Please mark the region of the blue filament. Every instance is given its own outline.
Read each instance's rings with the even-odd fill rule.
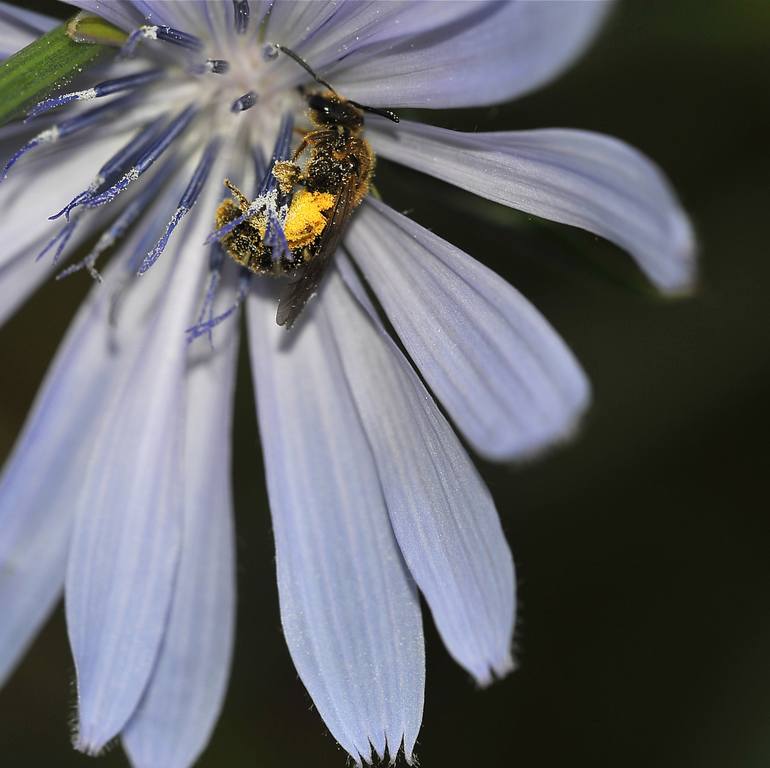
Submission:
[[[286,115],[281,124],[268,171],[260,173],[264,166],[264,162],[261,153],[254,158],[257,169],[257,178],[261,179],[257,192],[257,198],[277,188],[277,181],[272,174],[272,170],[276,162],[289,158],[293,126],[293,120],[291,115]],[[220,228],[211,233],[206,239],[207,244],[220,239],[244,222],[253,217],[256,211],[251,211],[240,215]]]
[[[192,51],[200,51],[204,46],[200,38],[190,34],[165,25],[145,25],[133,31],[121,50],[122,56],[127,57],[133,55],[135,48],[141,40],[150,40],[155,39],[182,47]]]
[[[155,263],[163,252],[173,232],[179,223],[189,211],[189,208],[185,208],[180,205],[176,210],[167,224],[163,233],[154,247],[147,253],[138,269],[138,274],[141,275],[147,272]]]
[[[181,198],[177,209],[168,223],[163,234],[156,245],[145,257],[138,271],[140,275],[145,273],[157,260],[163,252],[174,230],[185,215],[191,210],[198,198],[209,175],[213,163],[219,148],[220,142],[216,137],[207,146],[196,168],[190,181]]]
[[[274,211],[268,211],[268,217],[264,239],[265,244],[271,249],[271,256],[273,263],[277,262],[285,258],[290,258],[290,250],[282,227]]]
[[[98,177],[106,180],[124,173],[138,158],[148,150],[159,137],[166,116],[162,116],[153,121],[140,130],[131,140],[108,160],[99,170]]]
[[[267,163],[261,148],[257,146],[254,150],[252,156],[255,174],[255,178],[260,180],[260,184],[268,170]]]
[[[254,213],[245,213],[247,214],[242,214],[209,235],[204,242],[204,244],[209,244],[219,240],[232,231],[238,226],[254,215]]]
[[[135,180],[145,173],[175,140],[189,125],[196,114],[195,108],[191,105],[175,118],[171,122],[155,139],[150,146],[138,159],[133,166],[126,171],[117,182],[100,192],[95,194],[84,203],[88,208],[94,208],[109,203],[119,195]]]
[[[221,279],[221,271],[224,258],[224,253],[222,247],[217,241],[211,244],[209,252],[209,270],[210,276],[209,283],[199,315],[195,326],[187,330],[188,337],[193,328],[198,328],[204,324],[204,318],[207,314],[209,322],[213,320],[213,308],[217,290]],[[212,327],[208,327],[208,331],[209,341],[213,347]],[[188,343],[193,339],[188,339]]]
[[[128,94],[119,98],[93,108],[58,123],[57,126],[60,139],[68,136],[99,123],[114,110],[125,108],[133,99],[133,94]]]
[[[9,158],[0,174],[0,181],[4,180],[12,167],[25,154],[39,146],[54,142],[90,127],[102,121],[108,113],[118,108],[124,107],[130,98],[130,94],[113,101],[83,112],[78,115],[60,122],[41,132],[27,142]]]
[[[263,46],[262,51],[262,56],[265,61],[272,61],[278,58],[280,51],[276,45],[272,43],[268,43]]]
[[[44,131],[31,139],[16,151],[7,161],[3,169],[0,178],[0,182],[7,178],[8,173],[18,160],[27,153],[32,150],[43,144],[51,143],[59,139],[55,131],[51,133]]]
[[[183,47],[194,51],[201,50],[204,46],[202,41],[196,36],[168,26],[157,26],[157,39]]]
[[[120,240],[134,223],[155,200],[159,190],[164,182],[171,174],[176,158],[169,158],[163,165],[140,189],[139,193],[133,198],[111,225],[102,235],[90,253],[83,259],[64,270],[57,275],[57,280],[68,276],[85,268],[95,280],[101,281],[101,277],[95,268],[96,261],[100,255]]]
[[[51,221],[65,214],[68,219],[73,208],[85,204],[101,189],[116,179],[121,177],[127,169],[131,167],[137,158],[146,151],[157,138],[163,118],[159,118],[143,128],[125,145],[117,152],[100,168],[96,178],[88,188],[77,195],[60,211],[50,217]]]
[[[226,74],[230,69],[230,65],[229,61],[222,59],[213,59],[209,58],[203,63],[194,63],[189,66],[188,71],[192,74],[196,75],[213,74]]]
[[[259,195],[264,194],[277,188],[277,181],[271,172],[277,162],[287,160],[290,155],[290,151],[293,128],[293,119],[291,115],[287,113],[284,117],[279,128],[278,135],[271,160],[269,170],[263,177],[258,192]]]
[[[123,265],[124,271],[118,282],[117,286],[111,295],[108,321],[111,327],[117,326],[123,303],[136,281],[136,272],[143,256],[147,251],[155,237],[156,227],[160,226],[161,221],[159,216],[155,216],[149,224],[144,229],[137,245]]]
[[[234,23],[235,29],[238,34],[245,34],[248,28],[249,23],[250,11],[248,0],[233,0]]]
[[[245,111],[253,107],[257,101],[257,94],[253,91],[249,91],[234,101],[231,106],[231,111],[234,113]]]
[[[218,271],[212,274],[212,278],[198,323],[186,329],[187,339],[188,344],[203,335],[208,334],[211,341],[211,333],[214,328],[232,316],[240,307],[248,295],[251,278],[251,273],[244,269],[241,272],[239,280],[239,289],[235,300],[229,308],[219,315],[212,317],[213,297],[220,279]],[[202,321],[201,319],[208,310],[209,319]]]
[[[56,264],[59,260],[74,231],[79,219],[77,215],[65,223],[65,224],[55,236],[51,238],[47,244],[34,260],[39,261],[56,245],[56,250],[53,257],[53,263]]]
[[[101,97],[128,90],[132,90],[146,84],[154,82],[164,76],[165,71],[161,69],[152,69],[146,71],[101,82],[89,89],[72,92],[44,100],[35,105],[28,113],[25,122],[50,110],[78,100],[88,100]]]
[[[214,138],[209,142],[199,163],[180,201],[180,207],[184,207],[188,209],[192,208],[199,196],[206,182],[212,166],[218,152],[220,146],[220,142],[219,138]]]

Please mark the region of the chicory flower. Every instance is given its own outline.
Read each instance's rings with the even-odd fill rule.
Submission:
[[[331,733],[357,763],[400,750],[410,763],[422,716],[425,668],[419,593],[423,595],[448,651],[482,686],[510,671],[515,598],[513,562],[491,497],[436,399],[474,450],[490,460],[513,460],[533,455],[571,436],[590,398],[588,380],[564,342],[529,302],[482,264],[371,195],[356,211],[318,293],[290,333],[277,326],[275,281],[249,277],[210,238],[227,176],[243,190],[276,192],[265,158],[287,159],[307,105],[299,88],[318,89],[308,72],[270,43],[293,49],[344,97],[375,108],[480,106],[517,97],[553,79],[587,47],[612,4],[598,1],[424,2],[259,1],[157,2],[86,0],[76,3],[128,32],[125,50],[77,91],[56,95],[34,108],[31,120],[0,129],[6,164],[1,185],[0,321],[6,319],[33,290],[83,245],[89,253],[63,273],[86,271],[98,278],[57,354],[0,482],[0,679],[8,674],[64,592],[69,636],[77,672],[78,720],[75,747],[94,754],[118,736],[136,768],[191,766],[206,745],[220,710],[230,663],[235,609],[230,457],[231,408],[239,330],[235,312],[244,305],[276,547],[279,596],[284,633],[297,670]],[[366,114],[365,134],[375,154],[522,211],[589,230],[624,247],[662,292],[686,291],[694,279],[694,244],[690,225],[662,174],[648,159],[614,138],[573,130],[465,133]],[[0,4],[0,47],[7,56],[56,22],[4,4]],[[264,237],[279,251],[286,212],[274,205]],[[383,311],[406,353],[384,328]]]

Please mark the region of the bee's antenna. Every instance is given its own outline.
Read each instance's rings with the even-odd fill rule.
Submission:
[[[324,86],[337,95],[335,90],[329,83],[318,76],[308,63],[303,60],[299,55],[287,47],[277,43],[272,43],[273,47],[287,55],[303,68],[307,72],[312,76],[315,81]]]
[[[273,47],[287,55],[303,68],[307,72],[312,76],[315,81],[327,88],[339,98],[339,96],[334,88],[326,81],[317,75],[307,62],[302,59],[299,55],[287,47],[277,43],[272,43]],[[379,115],[388,119],[396,123],[400,122],[399,117],[390,109],[370,107],[354,101],[349,101],[350,104],[366,112]]]
[[[349,101],[349,103],[365,112],[375,114],[386,118],[395,123],[400,122],[400,118],[396,113],[389,109],[372,107],[364,105],[354,101]]]

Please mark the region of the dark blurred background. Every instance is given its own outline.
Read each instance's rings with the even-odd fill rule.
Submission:
[[[377,183],[387,200],[501,272],[540,308],[574,349],[593,382],[595,402],[578,440],[541,462],[518,468],[480,465],[492,489],[515,556],[519,577],[518,672],[483,692],[447,656],[428,618],[426,711],[417,753],[424,767],[466,765],[763,768],[770,763],[770,573],[768,507],[770,408],[770,248],[770,4],[763,0],[622,0],[591,53],[557,83],[512,105],[424,116],[452,128],[490,130],[563,126],[597,130],[620,137],[648,153],[667,171],[695,222],[702,248],[702,286],[694,299],[668,302],[653,295],[621,251],[585,233],[542,223],[382,162]],[[247,367],[243,360],[236,417],[236,486],[240,598],[238,644],[226,707],[200,768],[309,765],[338,768],[345,763],[294,672],[280,631],[275,582],[272,536],[264,486],[255,470],[259,449]],[[73,673],[62,615],[56,614],[0,697],[0,762],[4,766],[88,766],[92,762],[69,749]],[[49,361],[87,284],[85,279],[48,284],[0,333],[4,378],[0,421],[0,454],[8,453]],[[113,750],[99,765],[127,766],[120,750]],[[61,14],[63,6],[35,2],[35,8]]]

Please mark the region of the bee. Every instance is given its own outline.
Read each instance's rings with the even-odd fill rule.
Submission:
[[[362,135],[365,112],[376,113],[398,123],[399,118],[390,110],[370,107],[343,98],[325,81],[318,77],[308,64],[287,47],[275,44],[277,48],[302,66],[325,90],[319,93],[305,93],[312,128],[305,132],[291,160],[273,163],[272,173],[282,195],[292,195],[282,226],[271,218],[268,211],[258,212],[238,225],[221,239],[222,247],[235,261],[256,274],[289,277],[290,281],[279,301],[276,318],[277,325],[291,327],[308,301],[316,292],[326,269],[339,244],[354,211],[369,191],[376,161],[372,148]],[[251,201],[228,180],[224,182],[234,197],[221,202],[216,215],[216,224],[219,229],[240,216],[251,212]]]

